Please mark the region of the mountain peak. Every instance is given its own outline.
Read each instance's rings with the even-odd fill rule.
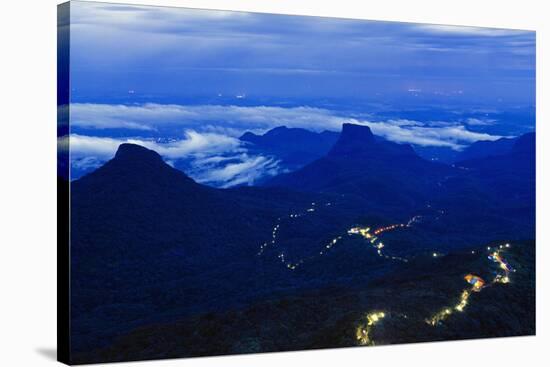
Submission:
[[[251,141],[258,138],[258,135],[255,134],[249,131],[248,131],[244,133],[239,139],[243,141]]]
[[[283,125],[273,128],[267,132],[266,133],[266,134],[275,132],[279,131],[283,131],[288,130],[288,127],[284,125]]]
[[[391,157],[394,159],[397,157],[413,157],[418,158],[411,145],[407,144],[399,144],[376,137],[368,126],[344,123],[342,127],[342,131],[338,140],[329,153],[329,156],[336,157],[358,157],[363,158],[367,156],[379,159],[385,159]]]
[[[147,176],[159,179],[166,175],[175,175],[184,177],[190,180],[183,172],[175,169],[166,163],[163,159],[157,152],[140,145],[128,143],[124,143],[119,146],[114,158],[103,166],[98,171],[110,172],[118,175],[133,176]]]
[[[290,130],[290,129],[283,125],[284,126],[279,126],[271,129],[261,135],[258,135],[249,131],[245,132],[239,139],[243,141],[247,141],[249,142],[256,143],[260,142],[263,138],[268,138],[275,137],[286,132]],[[301,130],[299,129],[294,129],[297,130]]]
[[[167,164],[160,155],[156,152],[140,145],[128,143],[122,143],[119,147],[113,159],[107,162],[96,170],[77,180],[89,184],[95,182],[105,182],[105,180],[122,181],[128,181],[123,184],[127,186],[129,182],[134,186],[144,182],[148,184],[159,184],[163,185],[167,182],[192,183],[193,187],[198,185],[182,171],[176,169]]]
[[[140,145],[129,143],[124,143],[119,145],[119,147],[115,155],[115,159],[120,160],[145,161],[158,162],[163,162],[161,156],[156,152]]]
[[[372,145],[375,141],[374,135],[368,126],[357,125],[348,123],[344,123],[342,127],[342,131],[338,140],[329,153],[329,155],[346,155],[365,151],[368,146]]]
[[[375,138],[371,130],[368,126],[349,123],[344,123],[342,126],[341,136],[347,136],[347,138],[351,137],[363,139],[368,139]]]

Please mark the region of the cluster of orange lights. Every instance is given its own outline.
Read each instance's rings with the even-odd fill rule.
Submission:
[[[374,235],[378,235],[384,232],[393,230],[399,228],[405,227],[405,224],[395,224],[379,228],[373,231]]]
[[[464,278],[468,283],[472,285],[472,290],[476,292],[479,292],[485,286],[485,282],[481,277],[471,274],[467,274]]]

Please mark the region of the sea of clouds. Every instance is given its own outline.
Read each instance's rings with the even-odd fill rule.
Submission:
[[[113,157],[121,143],[139,144],[157,152],[171,165],[184,170],[189,175],[199,182],[220,187],[253,184],[265,176],[273,176],[284,171],[275,157],[249,153],[245,142],[238,137],[247,131],[262,133],[279,126],[303,128],[319,132],[324,130],[339,131],[344,122],[369,126],[374,134],[394,142],[411,144],[424,147],[442,147],[458,151],[478,140],[496,140],[503,136],[469,130],[469,126],[492,125],[494,120],[467,119],[456,121],[419,121],[403,119],[391,119],[383,121],[375,121],[349,116],[328,109],[304,106],[300,107],[193,105],[154,104],[128,105],[78,103],[70,105],[71,126],[70,143],[71,165],[75,171],[85,173],[98,167]],[[68,136],[61,144],[68,145]]]

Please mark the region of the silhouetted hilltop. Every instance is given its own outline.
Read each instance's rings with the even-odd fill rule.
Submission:
[[[527,133],[515,138],[503,138],[493,141],[477,141],[465,149],[456,157],[455,161],[458,162],[481,159],[490,157],[506,155],[513,152],[518,152],[522,150],[527,153],[534,155],[535,143],[535,132]]]
[[[478,159],[487,157],[491,156],[502,155],[507,153],[511,150],[515,143],[515,139],[506,138],[502,138],[495,141],[479,141],[475,142],[458,154],[454,161],[458,162],[473,159]]]
[[[382,206],[386,209],[396,206],[412,207],[426,200],[426,196],[432,194],[439,178],[453,171],[452,168],[436,163],[425,161],[416,154],[410,145],[399,144],[380,139],[376,139],[369,127],[344,123],[340,138],[327,155],[294,172],[278,176],[267,182],[267,186],[279,186],[303,191],[326,192],[358,196],[368,201],[370,205]]]
[[[458,162],[457,164],[466,167],[478,170],[483,174],[488,175],[492,175],[496,173],[507,173],[511,175],[515,175],[519,178],[529,178],[534,177],[535,170],[536,144],[536,138],[535,133],[528,133],[511,140],[513,143],[508,150],[500,154],[490,155]],[[525,173],[519,176],[518,173]]]
[[[173,168],[166,164],[160,155],[156,152],[139,145],[133,144],[125,143],[120,145],[115,155],[112,159],[96,170],[76,181],[77,188],[83,185],[94,185],[105,184],[106,187],[115,185],[119,183],[127,185],[136,186],[141,184],[146,185],[152,184],[153,178],[156,185],[172,180],[186,185],[190,188],[198,189],[199,185],[182,171]]]
[[[360,156],[362,157],[369,154],[382,159],[388,156],[416,156],[416,154],[410,145],[393,143],[382,139],[376,139],[368,126],[356,125],[357,124],[344,123],[342,126],[342,131],[338,140],[334,146],[330,151],[328,155],[334,157],[341,156],[345,156],[352,159],[356,159]]]

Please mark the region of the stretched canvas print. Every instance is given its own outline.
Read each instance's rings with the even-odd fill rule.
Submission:
[[[59,360],[71,364],[379,345],[535,334],[535,31],[296,16],[72,1],[59,6],[58,44]]]

